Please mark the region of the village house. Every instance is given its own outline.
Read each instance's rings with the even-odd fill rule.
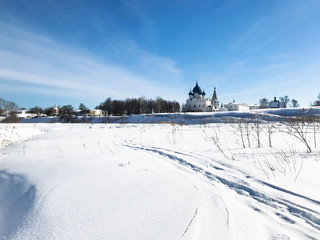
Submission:
[[[94,116],[99,117],[106,116],[107,115],[107,111],[106,111],[99,109],[94,109]]]
[[[59,108],[54,105],[53,111],[53,115],[58,116],[60,111]]]
[[[233,102],[224,105],[224,109],[226,109],[228,111],[249,111],[250,109],[251,108],[247,105],[245,104],[237,103],[234,99]]]
[[[249,106],[250,110],[255,110],[260,109],[260,105],[257,104]]]
[[[37,114],[33,113],[28,113],[27,110],[17,110],[16,112],[16,116],[19,118],[24,118],[22,119],[31,118],[37,117]]]

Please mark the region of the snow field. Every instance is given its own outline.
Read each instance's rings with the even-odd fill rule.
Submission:
[[[319,176],[317,172],[319,165],[318,151],[307,155],[304,146],[296,139],[277,131],[273,135],[273,148],[269,148],[266,133],[261,136],[262,148],[256,148],[256,140],[252,138],[252,147],[243,149],[238,132],[228,124],[186,125],[162,124],[98,124],[94,125],[82,124],[17,124],[14,131],[29,131],[25,138],[35,136],[35,133],[44,133],[26,141],[11,137],[11,142],[18,141],[2,149],[0,157],[0,219],[6,227],[0,229],[0,237],[15,239],[318,239],[320,235],[320,207]],[[276,157],[281,149],[288,154],[289,163],[282,163]],[[212,136],[218,136],[223,154],[212,140]],[[294,166],[289,154],[294,145]],[[15,212],[15,217],[7,214],[8,210]],[[18,199],[19,204],[14,204],[14,199]],[[281,172],[284,165],[286,169],[285,173]],[[277,167],[271,171],[270,166]]]
[[[13,143],[18,142],[24,141],[31,138],[43,133],[41,130],[33,126],[22,124],[1,124],[0,131],[0,149]]]

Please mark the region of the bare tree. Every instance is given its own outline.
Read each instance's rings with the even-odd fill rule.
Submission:
[[[12,116],[13,115],[15,111],[19,109],[18,105],[15,102],[11,101],[6,101],[4,100],[3,104],[2,102],[4,110],[8,112],[9,114],[9,116]]]
[[[37,107],[30,108],[28,112],[31,113],[37,114],[37,116],[40,116],[43,112],[44,114],[44,110],[40,107],[36,106]]]
[[[205,140],[209,140],[213,142],[214,144],[218,149],[220,153],[222,153],[225,158],[229,160],[235,160],[232,153],[229,151],[231,156],[230,157],[226,154],[222,148],[218,134],[215,128],[214,131],[214,135],[213,135],[209,137],[204,129],[203,132],[205,136]]]
[[[291,101],[292,107],[297,108],[295,107],[299,107],[299,104],[297,100],[295,99],[291,99]]]
[[[287,106],[290,101],[289,97],[286,95],[283,97],[278,98],[280,99],[280,101],[285,103],[285,106]]]
[[[260,148],[261,148],[261,144],[260,135],[262,130],[261,126],[262,120],[261,116],[259,116],[258,114],[254,116],[252,120],[253,124],[254,124],[253,129],[256,135],[255,137],[257,141],[257,147]]]
[[[0,98],[0,109],[4,110],[5,108],[5,106],[6,100],[5,100],[2,98]]]
[[[7,111],[8,113],[8,117],[1,122],[11,123],[15,122],[19,122],[19,120],[16,115],[16,110],[20,109],[19,108],[17,104],[15,102],[11,101],[7,101],[4,99],[0,98],[0,112]]]
[[[274,133],[275,129],[275,123],[269,119],[267,119],[266,124],[266,125],[268,136],[269,147],[271,148],[272,146],[272,134]]]
[[[307,117],[305,117],[305,109],[301,111],[297,112],[296,116],[292,117],[287,117],[285,121],[282,121],[282,123],[286,128],[286,133],[293,136],[301,141],[307,148],[307,152],[312,152],[312,150],[308,141],[307,137],[309,126],[310,126],[307,120]]]
[[[263,98],[259,100],[260,108],[268,108],[269,104],[269,100],[267,98]]]
[[[316,100],[313,104],[313,106],[320,106],[320,92],[318,95],[318,100]]]
[[[244,119],[240,119],[242,118],[235,120],[234,125],[235,128],[239,131],[242,144],[243,148],[247,147],[245,145],[244,134],[245,136],[245,123]]]
[[[251,148],[251,144],[250,137],[252,128],[251,123],[251,121],[249,120],[244,120],[244,127],[247,140],[248,144],[248,147]]]
[[[307,123],[309,123],[311,125],[313,134],[314,147],[317,148],[317,133],[320,128],[320,120],[318,115],[314,112],[309,112],[309,114],[306,118]]]

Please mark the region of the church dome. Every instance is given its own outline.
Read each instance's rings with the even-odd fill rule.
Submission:
[[[201,89],[198,85],[198,83],[196,83],[196,85],[193,89],[193,93],[198,93],[199,95],[202,94],[202,90]]]
[[[189,95],[193,95],[193,94],[190,89]]]

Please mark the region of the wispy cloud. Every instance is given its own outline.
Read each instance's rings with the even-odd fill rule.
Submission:
[[[237,89],[225,89],[224,93],[219,96],[223,99],[239,99],[244,102],[253,104],[259,102],[257,101],[263,97],[271,98],[274,96],[278,96],[289,95],[290,98],[294,98],[298,100],[302,106],[308,106],[309,103],[313,96],[317,96],[319,87],[320,87],[319,76],[320,71],[319,64],[317,64],[310,66],[306,67],[298,68],[294,70],[291,68],[286,71],[272,75],[268,74],[264,76],[260,76],[255,82],[251,81],[245,84],[241,87],[239,85]],[[248,99],[251,99],[250,102],[247,102]]]
[[[263,21],[261,18],[253,23],[252,24],[247,30],[232,43],[231,48],[234,49],[241,47],[241,45],[243,45],[247,39],[248,39],[258,32],[260,30],[263,23]]]
[[[122,47],[123,57],[129,56],[131,53],[131,58],[137,60],[132,65],[122,66],[104,58],[75,47],[62,44],[47,37],[23,30],[17,27],[5,25],[1,23],[2,30],[0,30],[0,83],[8,91],[22,91],[39,94],[48,94],[61,97],[59,92],[64,92],[69,98],[73,96],[78,99],[80,95],[83,98],[90,96],[103,100],[106,97],[119,98],[144,96],[149,97],[162,96],[168,98],[174,96],[173,91],[166,89],[161,82],[161,78],[166,78],[169,80],[180,80],[180,71],[173,60],[163,57],[154,55],[142,50],[135,44]],[[139,72],[134,70],[135,66],[140,66]]]
[[[291,62],[286,59],[282,59],[275,56],[271,57],[265,58],[259,58],[245,59],[240,61],[230,62],[225,66],[225,71],[223,75],[214,76],[214,79],[216,79],[220,81],[226,80],[234,76],[240,76],[244,74],[253,73],[262,73],[270,75],[273,71],[280,70],[282,70],[291,64]],[[273,57],[272,61],[269,60]]]

